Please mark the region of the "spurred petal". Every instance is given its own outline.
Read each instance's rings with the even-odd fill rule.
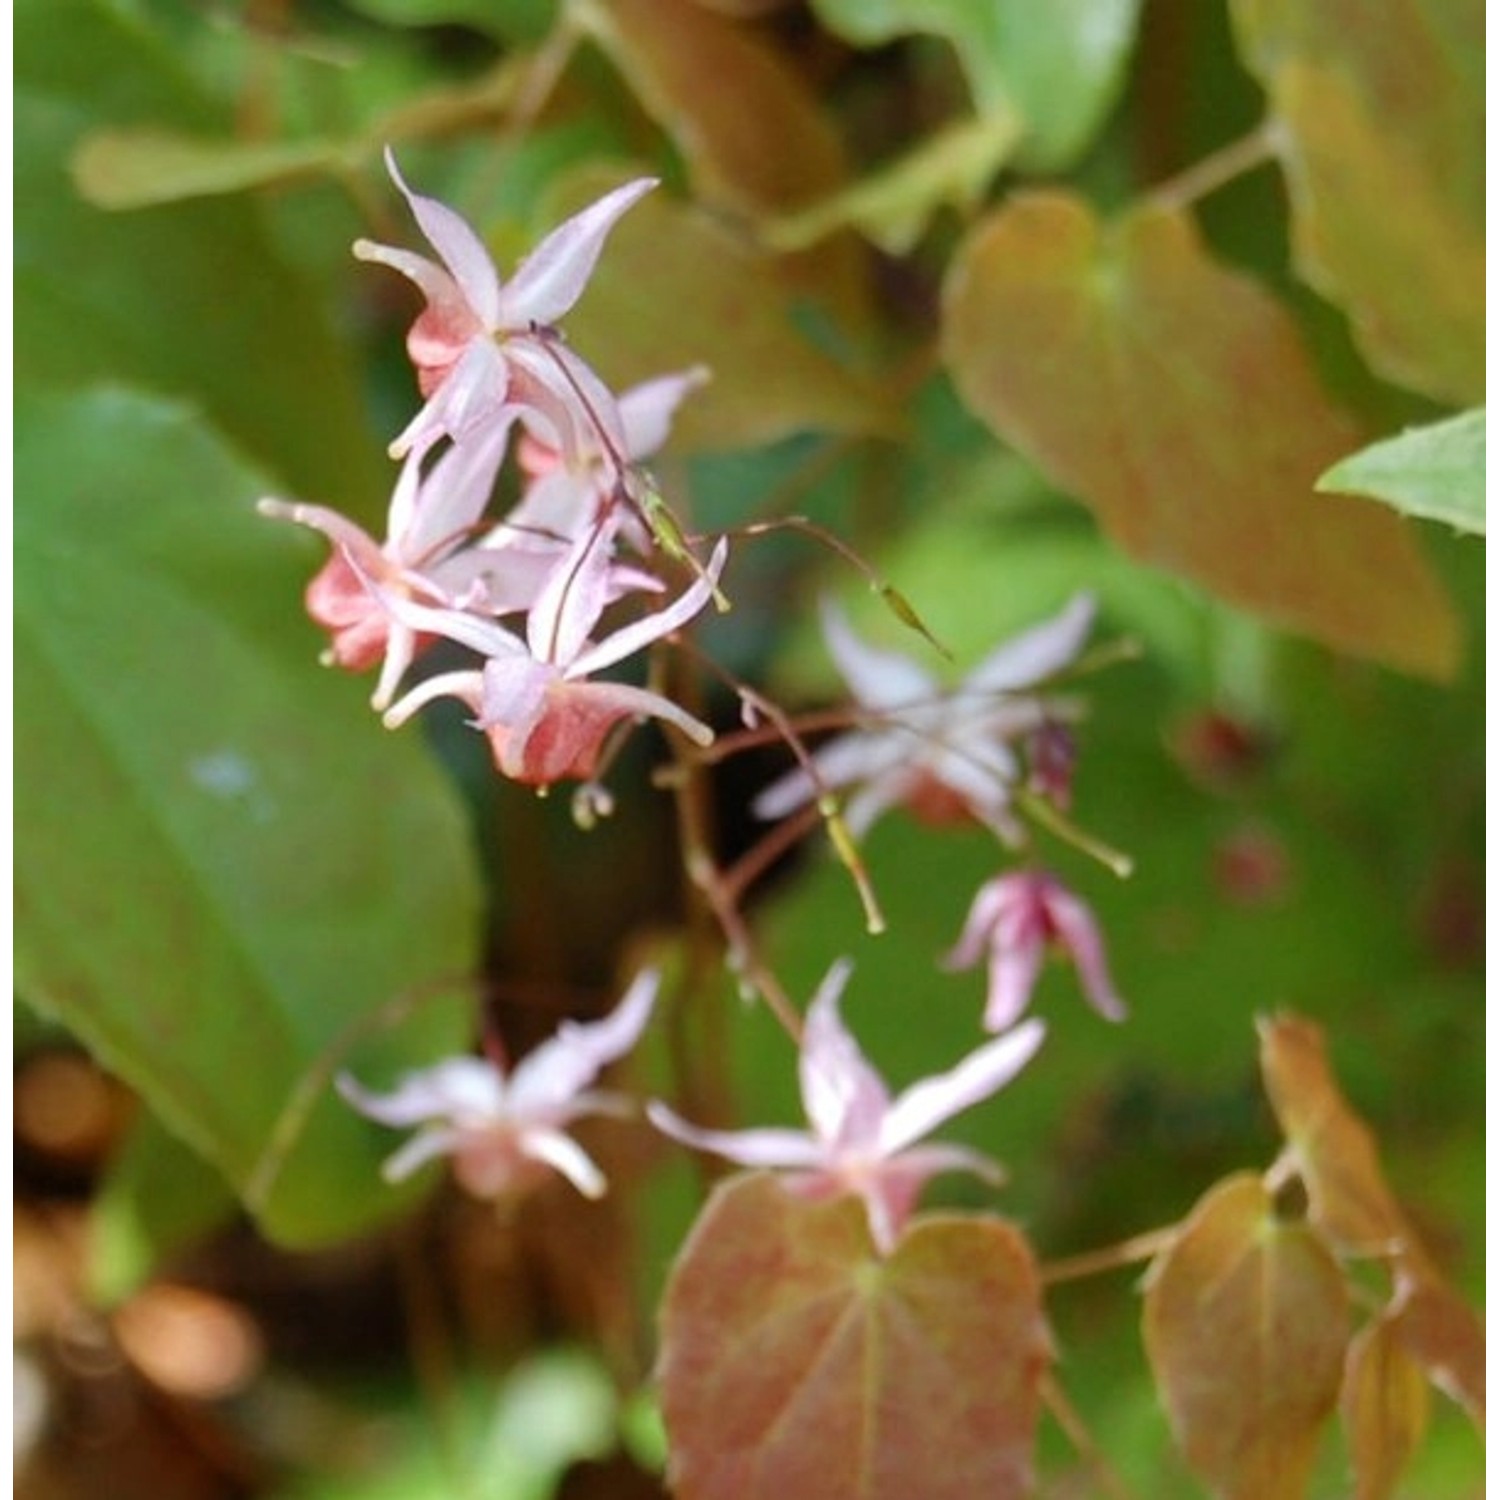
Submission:
[[[423,1130],[406,1142],[383,1163],[381,1172],[386,1181],[394,1183],[401,1181],[431,1160],[450,1153],[463,1142],[465,1131],[447,1126],[435,1126]]]
[[[799,1062],[799,1078],[804,1107],[817,1138],[833,1147],[873,1145],[879,1138],[889,1101],[888,1091],[841,1020],[838,1007],[839,998],[853,967],[847,959],[835,962],[810,1003],[804,1025]]]
[[[471,537],[489,501],[508,443],[510,430],[518,411],[513,407],[501,407],[488,424],[464,443],[455,443],[442,453],[424,476],[419,476],[419,460],[408,458],[398,482],[389,511],[388,537],[393,550],[408,565],[419,568]]]
[[[609,232],[620,217],[647,192],[657,185],[657,179],[641,178],[615,189],[552,231],[518,267],[500,295],[497,318],[509,329],[525,329],[532,324],[551,325],[563,316],[580,297]]]
[[[1089,594],[1078,594],[1056,616],[1008,640],[986,658],[965,679],[965,687],[990,692],[1009,692],[1029,687],[1054,674],[1076,658],[1091,628],[1095,611],[1095,601]]]
[[[1041,1021],[1031,1020],[973,1052],[948,1073],[920,1082],[899,1095],[888,1112],[881,1135],[881,1145],[889,1154],[900,1151],[931,1132],[937,1125],[992,1094],[1015,1077],[1040,1047],[1046,1028]]]
[[[1123,1021],[1127,1013],[1126,1006],[1114,988],[1107,966],[1101,932],[1093,914],[1084,902],[1053,881],[1044,897],[1047,917],[1060,942],[1074,960],[1086,996],[1093,1008],[1110,1021]]]
[[[512,1105],[518,1111],[567,1102],[579,1094],[607,1065],[625,1054],[638,1040],[651,1014],[661,976],[649,969],[639,974],[615,1009],[601,1020],[588,1023],[564,1020],[553,1037],[524,1058],[513,1071],[510,1082]]]
[[[602,1171],[572,1138],[560,1130],[544,1128],[525,1128],[517,1135],[516,1146],[519,1153],[550,1166],[563,1176],[586,1197],[596,1200],[605,1194],[607,1183]]]
[[[615,396],[592,369],[555,334],[539,333],[534,336],[513,336],[505,344],[516,400],[528,407],[527,428],[541,427],[548,446],[564,454],[568,463],[578,468],[598,464],[606,488],[625,458],[626,441],[623,423]]]
[[[406,1074],[391,1093],[379,1094],[367,1090],[348,1074],[339,1074],[335,1085],[346,1100],[365,1115],[387,1125],[399,1127],[454,1113],[476,1115],[497,1114],[502,1107],[505,1091],[502,1078],[493,1065],[479,1058],[453,1058],[431,1068]]]
[[[270,518],[289,520],[320,532],[335,545],[343,548],[354,566],[365,574],[377,577],[386,570],[386,557],[379,544],[355,523],[334,510],[321,506],[263,498],[257,502],[257,511]]]
[[[938,693],[937,684],[927,672],[906,656],[871,647],[855,634],[836,605],[825,598],[821,605],[822,624],[827,646],[841,674],[860,703],[869,708],[892,709],[924,701]]]
[[[438,698],[448,696],[456,697],[477,714],[482,701],[484,680],[481,671],[469,669],[436,675],[422,681],[385,710],[382,716],[382,724],[389,729],[397,729],[420,709]]]
[[[414,192],[403,179],[392,151],[387,147],[385,158],[388,171],[406,200],[423,234],[436,251],[479,321],[487,330],[498,328],[502,297],[500,280],[488,251],[479,235],[462,217],[439,201]]]
[[[646,1104],[647,1117],[656,1128],[683,1143],[746,1166],[773,1168],[780,1167],[809,1168],[818,1166],[824,1160],[824,1147],[808,1133],[781,1128],[764,1128],[741,1131],[724,1131],[699,1128],[682,1119],[661,1102],[652,1100]]]
[[[700,612],[712,598],[727,560],[728,541],[721,537],[703,574],[672,604],[622,628],[591,649],[578,656],[566,670],[570,677],[586,676],[621,661],[680,627]]]

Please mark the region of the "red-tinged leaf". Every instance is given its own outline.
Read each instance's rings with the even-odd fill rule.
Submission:
[[[1373,1135],[1362,1119],[1349,1107],[1329,1067],[1322,1028],[1298,1016],[1284,1015],[1258,1022],[1262,1079],[1309,1196],[1310,1218],[1340,1251],[1355,1255],[1377,1255],[1413,1245],[1410,1227],[1383,1175]]]
[[[1241,50],[1269,93],[1274,139],[1292,201],[1295,256],[1302,276],[1351,314],[1357,339],[1375,369],[1439,399],[1468,404],[1483,400],[1485,347],[1484,156],[1484,10],[1477,0],[1240,0],[1234,7]]]
[[[1178,1444],[1192,1467],[1227,1500],[1301,1500],[1314,1458],[1321,1427],[1337,1402],[1348,1335],[1347,1295],[1341,1270],[1322,1242],[1306,1225],[1280,1221],[1259,1176],[1245,1172],[1222,1180],[1202,1198],[1171,1245],[1152,1266],[1147,1282],[1144,1319],[1145,1346]]]
[[[730,449],[767,443],[803,429],[893,435],[902,422],[889,397],[815,348],[793,325],[790,300],[771,257],[757,253],[705,212],[656,191],[637,204],[612,233],[582,302],[568,315],[569,339],[616,389],[694,363],[708,365],[713,379],[683,404],[673,422],[673,443],[682,449]],[[560,219],[617,183],[594,171],[573,174],[548,209]]]
[[[1428,1388],[1422,1369],[1405,1351],[1392,1321],[1382,1317],[1359,1332],[1349,1345],[1340,1408],[1355,1477],[1355,1500],[1383,1500],[1392,1493],[1403,1469],[1423,1438],[1428,1420]]]
[[[664,1417],[672,1447],[670,1482],[678,1500],[962,1500],[981,1494],[996,1500],[1031,1493],[1031,1453],[1049,1347],[1034,1262],[1022,1236],[999,1220],[937,1216],[915,1221],[887,1259],[876,1256],[857,1200],[812,1204],[793,1198],[772,1176],[758,1174],[736,1177],[716,1190],[677,1262],[664,1302],[660,1374]]]
[[[1486,1376],[1484,1331],[1476,1315],[1449,1285],[1420,1266],[1412,1276],[1405,1278],[1392,1315],[1396,1336],[1409,1354],[1423,1367],[1433,1384],[1461,1406],[1478,1428],[1483,1431]]]
[[[672,138],[687,165],[698,198],[751,220],[770,218],[822,200],[845,184],[847,168],[841,139],[808,81],[752,28],[703,8],[696,0],[581,0],[574,12],[623,73],[642,105]],[[843,235],[790,259],[785,270],[790,281],[852,326],[859,326],[868,311],[866,262],[860,245]]]
[[[699,196],[752,217],[783,211],[824,196],[844,181],[845,161],[839,137],[807,82],[750,28],[704,9],[693,0],[583,0],[574,11],[620,68],[641,101],[682,150]]]
[[[1289,316],[1263,287],[1212,260],[1186,215],[1145,206],[1106,226],[1071,195],[1039,192],[1017,196],[978,227],[957,254],[945,288],[945,356],[965,401],[1002,437],[1094,509],[1108,533],[1138,559],[1185,574],[1227,599],[1335,647],[1430,676],[1451,675],[1458,655],[1457,618],[1411,534],[1397,517],[1312,492],[1319,474],[1358,442],[1348,422],[1322,390]]]

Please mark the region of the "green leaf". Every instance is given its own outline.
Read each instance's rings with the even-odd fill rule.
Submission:
[[[1058,172],[1072,164],[1086,149],[1120,90],[1137,23],[1140,0],[1051,0],[1043,6],[1029,0],[863,0],[814,0],[813,8],[825,26],[856,45],[878,45],[909,33],[936,33],[951,42],[980,112],[1018,113],[1028,132],[1020,152],[1024,166],[1038,172]]]
[[[1405,514],[1451,523],[1456,529],[1478,535],[1485,534],[1485,411],[1481,408],[1377,442],[1339,461],[1318,478],[1319,491],[1367,496],[1383,501]]]
[[[893,1500],[918,1494],[937,1500],[985,1494],[1000,1500],[1031,1494],[1033,1436],[1040,1410],[1040,1379],[1051,1356],[1035,1266],[1023,1235],[999,1220],[931,1216],[913,1221],[889,1257],[875,1255],[859,1202],[808,1203],[793,1197],[767,1173],[736,1176],[715,1191],[677,1261],[663,1307],[660,1376],[672,1491],[684,1500],[765,1500],[816,1495],[822,1500]]]
[[[300,538],[253,513],[263,480],[183,407],[113,388],[18,402],[16,458],[17,776],[26,793],[16,819],[20,990],[61,1017],[187,1143],[235,1186],[270,1235],[305,1244],[351,1235],[407,1200],[381,1185],[376,1169],[392,1141],[332,1096],[329,1074],[346,1065],[363,1075],[431,1060],[462,1045],[468,1027],[452,1008],[424,1003],[460,986],[474,959],[478,903],[472,855],[456,800],[415,737],[388,736],[364,707],[365,685],[316,669],[314,634],[300,615],[300,590],[311,562]],[[400,1034],[381,1028],[382,1012],[407,1001],[411,1012]]]
[[[889,255],[903,256],[915,246],[933,215],[949,203],[963,213],[972,212],[1021,137],[1022,124],[1010,109],[997,108],[984,115],[950,125],[928,137],[906,155],[826,199],[769,224],[764,237],[775,249],[799,250],[845,227],[856,227]]]
[[[1415,542],[1398,518],[1352,501],[1315,500],[1315,479],[1353,440],[1351,425],[1323,391],[1288,313],[1260,286],[1214,261],[1185,215],[1147,206],[1105,225],[1075,196],[1038,192],[1014,197],[973,232],[950,267],[944,294],[944,351],[956,384],[971,408],[1058,484],[1090,505],[1113,538],[1137,559],[1187,575],[1228,600],[1338,648],[1441,679],[1455,671],[1459,641],[1456,615]]]
[[[1300,275],[1350,315],[1357,340],[1373,369],[1393,380],[1455,405],[1483,401],[1485,349],[1484,9],[1479,0],[1240,0],[1232,7],[1241,52],[1268,92],[1275,143],[1292,202],[1294,252]]]
[[[227,120],[197,91],[165,44],[134,12],[96,0],[25,0],[16,9],[16,381],[77,384],[116,379],[189,399],[206,410],[220,429],[256,462],[304,497],[359,510],[388,485],[347,354],[332,334],[326,309],[277,258],[253,204],[225,198],[170,204],[130,214],[108,213],[81,200],[67,166],[79,141],[100,127],[141,127],[207,136],[227,132]]]
[[[1338,1399],[1348,1334],[1348,1305],[1342,1274],[1331,1253],[1306,1226],[1277,1219],[1268,1193],[1256,1175],[1242,1172],[1220,1182],[1201,1198],[1171,1245],[1151,1266],[1146,1285],[1144,1316],[1145,1346],[1179,1446],[1192,1467],[1226,1500],[1302,1500],[1322,1427]]]
[[[191,136],[148,127],[129,130],[104,130],[88,135],[72,159],[72,171],[80,193],[94,206],[115,210],[140,208],[184,199],[237,192],[339,167],[344,156],[336,143],[319,141],[241,141]]]

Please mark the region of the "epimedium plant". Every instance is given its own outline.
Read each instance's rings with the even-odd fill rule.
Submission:
[[[1180,1463],[1216,1495],[1306,1495],[1335,1410],[1360,1495],[1394,1495],[1427,1427],[1429,1384],[1483,1423],[1481,1326],[1386,1181],[1371,1134],[1333,1079],[1322,1031],[1250,965],[1236,977],[1260,1019],[1260,1077],[1282,1141],[1265,1167],[1191,1183],[1176,1222],[1057,1259],[1008,1208],[995,1128],[959,1139],[969,1113],[1000,1120],[1088,1025],[1124,1058],[1162,986],[1141,962],[1120,970],[1109,899],[1089,891],[1145,865],[1087,768],[1126,703],[1109,686],[1172,635],[1136,561],[1169,571],[1233,609],[1341,652],[1438,680],[1460,671],[1461,616],[1411,525],[1349,489],[1477,531],[1473,416],[1367,450],[1349,407],[1420,412],[1397,387],[1458,407],[1482,400],[1475,182],[1462,6],[1392,14],[1381,40],[1295,1],[1232,6],[1234,48],[1266,90],[1265,121],[1107,213],[1083,188],[1143,20],[1127,0],[1051,8],[822,5],[756,19],[696,0],[580,0],[527,36],[520,9],[377,15],[411,24],[456,19],[499,33],[497,71],[411,99],[374,82],[337,135],[308,135],[285,101],[259,101],[279,122],[225,134],[193,72],[223,65],[189,20],[72,0],[85,55],[125,58],[103,100],[86,102],[34,6],[20,15],[25,117],[40,151],[19,267],[36,321],[19,346],[34,391],[20,408],[22,773],[52,787],[22,818],[22,993],[60,1016],[279,1240],[326,1244],[408,1212],[442,1158],[462,1192],[518,1214],[559,1179],[585,1199],[650,1194],[639,1171],[613,1166],[621,1135],[747,1168],[715,1183],[672,1255],[653,1348],[670,1490],[684,1497],[1037,1494],[1037,1435],[1050,1421],[1101,1493],[1129,1490],[1075,1406],[1050,1300],[1078,1280],[1142,1263],[1143,1350]],[[518,799],[560,789],[579,859],[636,800],[671,793],[685,916],[609,1000],[517,1045],[475,996],[478,879],[454,795],[407,724],[458,705],[435,737]],[[934,388],[933,366],[975,420],[1100,522],[1086,567],[1058,548],[1045,608],[990,609],[1009,584],[1002,545],[949,553],[931,605],[869,526],[838,524],[815,471],[701,506],[673,444],[754,452],[806,429],[832,434],[830,454],[937,448],[903,406]],[[422,403],[391,425],[395,481],[380,481],[325,309],[291,276],[261,314],[232,296],[166,353],[140,328],[186,311],[170,278],[137,286],[64,352],[49,333],[101,294],[65,279],[80,223],[115,238],[116,258],[160,252],[191,287],[196,256],[227,246],[250,277],[281,262],[261,213],[240,196],[311,172],[343,182],[374,226],[354,255],[412,283],[404,355]],[[1275,161],[1289,185],[1293,268],[1348,315],[1364,367],[1335,395],[1286,299],[1219,256],[1196,219],[1208,195]],[[897,105],[945,61],[952,118],[855,180],[836,115],[811,78],[837,56]],[[472,202],[564,140],[547,223],[499,257],[487,225],[428,192],[407,151],[441,135],[422,161],[464,160]],[[816,614],[843,700],[806,713],[766,679],[767,655],[731,632],[745,615],[787,634]],[[630,93],[610,146],[650,139],[655,177],[594,168],[564,135],[600,65]],[[725,983],[777,1028],[778,1092],[743,1089],[731,1122],[721,1087]],[[882,1069],[861,1039],[875,1024],[911,1028],[906,968],[934,1014],[983,960],[985,1000]],[[885,607],[864,623],[770,583],[798,542]],[[329,547],[302,593],[326,665],[374,677],[369,718],[338,673],[318,678],[295,620],[292,528],[311,528]],[[767,880],[797,848],[837,884],[842,936]],[[162,944],[97,894],[143,874],[192,937]],[[1226,844],[1226,890],[1276,888],[1282,845]],[[931,293],[915,314],[879,291],[861,235]],[[264,377],[213,362],[226,330],[245,345],[297,353]],[[1086,1004],[1053,1014],[1048,955],[1069,959]],[[965,1210],[918,1211],[929,1181],[957,1169]],[[293,99],[329,86],[289,50],[279,82]],[[426,248],[410,249],[370,168],[378,161]],[[630,1085],[653,1035],[672,1063],[656,1089]],[[960,650],[946,628],[961,566],[973,570]],[[928,882],[939,931],[928,952],[908,894]],[[669,759],[645,776],[637,729],[654,721]],[[1399,190],[1416,228],[1394,235],[1380,199]],[[1411,118],[1412,77],[1452,85]],[[83,794],[108,842],[71,836]],[[736,787],[731,845],[709,799]],[[807,1129],[775,1108],[794,1077]],[[321,443],[280,438],[295,423],[322,425]],[[256,1058],[221,1086],[229,1046]]]

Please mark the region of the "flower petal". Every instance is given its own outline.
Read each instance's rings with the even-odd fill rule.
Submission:
[[[586,1197],[596,1200],[604,1195],[608,1184],[603,1173],[572,1137],[559,1130],[525,1128],[519,1132],[515,1144],[520,1154],[550,1166],[563,1176]]]
[[[710,377],[707,367],[697,366],[680,373],[659,377],[636,386],[620,395],[618,406],[625,434],[627,457],[637,461],[652,456],[666,443],[676,409],[686,396],[706,383]]]
[[[382,1164],[381,1173],[385,1180],[392,1183],[400,1182],[414,1173],[418,1168],[437,1157],[451,1153],[462,1143],[466,1132],[447,1126],[436,1126],[423,1130],[406,1142]]]
[[[886,1116],[880,1142],[886,1152],[895,1154],[931,1132],[937,1125],[997,1091],[1019,1073],[1040,1046],[1046,1032],[1043,1022],[1033,1019],[976,1050],[949,1072],[920,1082],[898,1096]]]
[[[770,1168],[784,1167],[807,1168],[820,1166],[824,1159],[824,1147],[807,1132],[778,1128],[762,1128],[739,1131],[724,1131],[699,1128],[682,1119],[661,1102],[653,1100],[646,1104],[646,1115],[657,1129],[685,1144],[746,1166]]]
[[[563,1105],[574,1099],[610,1063],[624,1055],[636,1044],[651,1014],[661,977],[657,971],[647,970],[638,975],[614,1010],[601,1020],[585,1023],[565,1019],[554,1036],[518,1063],[509,1079],[512,1108],[519,1113],[545,1106]]]
[[[339,1093],[358,1110],[376,1121],[395,1127],[409,1126],[431,1118],[458,1113],[474,1116],[497,1115],[502,1111],[506,1091],[503,1078],[491,1063],[479,1058],[460,1057],[403,1076],[393,1091],[384,1095],[367,1090],[351,1075],[340,1073],[335,1081]]]
[[[497,323],[518,331],[534,324],[552,325],[572,307],[582,293],[607,236],[619,218],[647,192],[657,185],[657,179],[641,178],[617,188],[554,229],[517,268],[499,298]]]
[[[607,537],[597,526],[582,533],[570,548],[560,557],[529,614],[526,627],[531,654],[539,660],[566,670],[581,653],[609,598],[610,551]]]
[[[847,959],[834,963],[809,1006],[804,1025],[799,1063],[799,1078],[804,1107],[817,1138],[833,1147],[872,1145],[880,1138],[890,1096],[878,1073],[872,1068],[840,1018],[838,1000],[853,967]]]
[[[1047,918],[1061,943],[1073,959],[1087,999],[1094,1009],[1107,1019],[1119,1022],[1126,1018],[1127,1008],[1115,989],[1108,970],[1102,936],[1097,922],[1088,906],[1079,898],[1054,881],[1044,897]]]
[[[498,328],[502,294],[500,279],[490,255],[479,235],[460,215],[437,200],[414,192],[402,177],[393,152],[387,147],[385,157],[388,172],[406,200],[422,232],[451,274],[477,319],[487,330]]]
[[[703,574],[670,605],[616,631],[596,646],[578,656],[567,669],[569,677],[579,677],[591,674],[626,658],[677,629],[698,614],[712,598],[727,560],[728,540],[721,537]]]
[[[871,647],[853,632],[841,610],[830,599],[821,601],[821,618],[826,644],[841,674],[859,702],[868,708],[889,709],[911,705],[934,697],[939,689],[933,677],[906,656]]]
[[[1029,687],[1053,675],[1076,658],[1086,639],[1095,615],[1095,601],[1090,594],[1078,594],[1052,618],[1007,641],[982,661],[965,679],[965,688],[992,692],[1009,692]]]

